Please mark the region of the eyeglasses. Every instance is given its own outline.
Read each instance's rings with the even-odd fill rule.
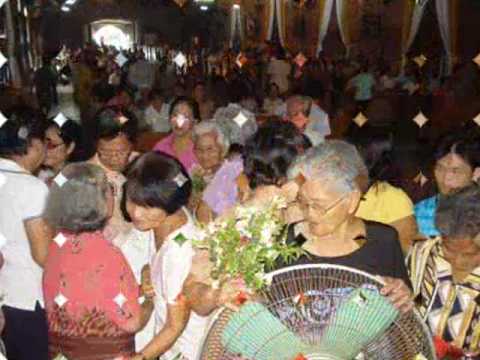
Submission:
[[[64,142],[56,144],[50,141],[46,141],[46,146],[47,150],[54,150],[66,144]]]
[[[132,149],[111,150],[104,150],[99,148],[97,151],[100,157],[105,158],[119,158],[123,159],[128,157],[131,153]]]
[[[313,202],[308,203],[304,198],[300,198],[299,201],[300,206],[302,209],[306,209],[310,208],[320,215],[321,216],[325,216],[338,205],[348,196],[346,195],[341,197],[336,200],[331,204],[325,207],[320,205],[316,204]]]
[[[454,176],[463,176],[468,175],[471,171],[470,169],[455,167],[446,167],[440,164],[437,164],[434,169],[435,172],[440,175],[444,175],[448,173],[449,173]]]

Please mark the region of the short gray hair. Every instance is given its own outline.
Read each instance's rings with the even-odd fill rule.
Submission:
[[[222,147],[224,156],[228,153],[230,147],[230,143],[224,133],[222,129],[217,122],[211,120],[207,121],[204,121],[194,126],[193,131],[193,142],[196,142],[200,136],[211,133],[215,133],[217,143]]]
[[[436,225],[442,236],[450,238],[475,238],[480,232],[480,187],[474,184],[463,189],[452,195],[440,196],[436,212],[435,219]]]
[[[53,226],[59,230],[64,230],[75,233],[88,232],[100,230],[104,227],[108,219],[108,207],[107,194],[109,187],[105,173],[99,166],[87,163],[77,163],[68,165],[62,170],[61,175],[68,180],[61,186],[53,182],[44,215],[45,219]]]
[[[237,144],[244,145],[247,139],[254,135],[258,129],[255,114],[243,108],[237,104],[229,104],[228,106],[217,109],[214,115],[214,121],[218,123],[218,124],[231,144]],[[235,120],[240,113],[247,119],[243,124],[239,125]]]
[[[289,179],[294,179],[301,175],[308,180],[317,180],[334,185],[337,190],[342,193],[349,193],[359,188],[358,177],[364,172],[368,173],[362,159],[354,146],[346,142],[338,140],[326,140],[325,142],[308,150],[293,163],[289,169],[288,174]]]

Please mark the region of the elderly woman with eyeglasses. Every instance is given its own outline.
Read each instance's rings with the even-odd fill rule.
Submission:
[[[153,150],[161,152],[174,157],[181,162],[184,167],[189,171],[198,163],[194,150],[194,146],[192,138],[192,130],[197,120],[195,117],[195,105],[193,101],[186,97],[179,97],[170,105],[170,121],[172,130],[171,134],[166,137],[156,144]]]
[[[338,141],[327,141],[309,150],[291,166],[288,173],[289,179],[299,184],[298,201],[303,214],[303,220],[289,227],[288,240],[299,244],[306,253],[294,262],[296,264],[327,263],[352,267],[376,275],[381,275],[387,284],[382,291],[402,312],[412,308],[411,293],[408,286],[409,282],[397,233],[393,228],[382,224],[363,220],[355,216],[362,195],[358,182],[358,173],[357,164],[359,156],[353,145]]]
[[[49,334],[49,352],[52,359],[61,354],[69,359],[83,359],[88,360],[121,358],[135,353],[135,333],[141,330],[147,323],[153,310],[153,300],[149,297],[140,305],[140,289],[125,256],[105,236],[103,230],[113,212],[114,201],[112,188],[103,170],[98,166],[86,163],[70,164],[62,170],[62,181],[56,181],[52,185],[44,216],[48,223],[59,232],[50,244],[43,277],[43,291],[46,309]]]

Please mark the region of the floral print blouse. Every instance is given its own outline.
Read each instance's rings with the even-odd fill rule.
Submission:
[[[100,232],[76,234],[60,233],[50,245],[47,261],[44,269],[43,288],[49,328],[49,332],[58,336],[67,337],[108,337],[113,338],[127,335],[133,331],[129,329],[129,321],[140,316],[139,293],[139,288],[131,269],[121,251],[105,239],[104,235]]]

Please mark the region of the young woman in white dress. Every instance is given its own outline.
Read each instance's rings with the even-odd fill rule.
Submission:
[[[199,315],[191,310],[197,310],[186,297],[184,287],[190,277],[192,262],[195,252],[191,241],[201,235],[186,207],[191,193],[192,183],[187,173],[181,164],[170,156],[154,152],[143,154],[134,162],[128,171],[125,189],[126,211],[135,228],[147,236],[155,238],[156,250],[150,261],[152,286],[155,298],[155,310],[156,336],[132,359],[136,360],[155,359],[160,356],[161,360],[182,359],[195,360],[208,322],[208,317]]]

